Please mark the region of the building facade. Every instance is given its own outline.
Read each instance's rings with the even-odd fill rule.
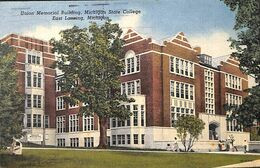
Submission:
[[[124,46],[124,54],[121,59],[125,64],[125,71],[122,72],[120,77],[121,83],[121,93],[130,96],[136,101],[125,105],[134,114],[128,119],[123,121],[116,118],[111,118],[109,124],[107,135],[108,144],[112,146],[117,146],[139,148],[149,148],[166,149],[168,145],[172,145],[174,137],[178,137],[174,124],[180,115],[192,115],[201,118],[205,123],[205,128],[194,147],[195,150],[212,150],[217,149],[218,140],[226,139],[232,134],[235,138],[237,145],[242,144],[245,139],[249,141],[249,133],[243,131],[243,127],[237,124],[235,120],[227,122],[226,117],[232,112],[227,112],[223,109],[224,104],[241,104],[247,93],[243,91],[248,88],[248,77],[239,70],[239,62],[230,56],[224,56],[212,59],[212,57],[200,53],[200,47],[192,48],[187,39],[183,33],[179,33],[175,36],[160,43],[156,42],[150,38],[145,37],[132,30],[128,30],[123,38],[126,42]],[[62,76],[56,75],[56,84],[54,77],[56,71],[50,68],[51,63],[55,60],[55,56],[51,52],[51,47],[45,42],[34,39],[22,37],[15,35],[11,35],[1,40],[15,47],[18,52],[17,66],[20,72],[21,91],[26,94],[26,101],[31,93],[32,108],[28,108],[26,103],[25,128],[30,134],[34,127],[26,128],[28,121],[27,114],[31,114],[31,121],[33,126],[39,119],[33,115],[39,113],[42,123],[41,127],[43,140],[47,138],[45,134],[54,139],[48,141],[53,142],[51,145],[76,147],[94,147],[98,145],[99,139],[99,128],[97,116],[83,116],[77,115],[80,107],[85,105],[80,102],[73,106],[65,103],[59,85],[59,81]],[[35,95],[42,95],[42,100],[45,105],[41,112],[37,106],[34,108],[34,99]],[[34,88],[34,77],[35,73],[42,74],[41,84],[41,88]],[[27,82],[31,79],[27,77],[30,71],[32,74],[32,87],[28,87]],[[48,118],[49,128],[44,128],[45,117]],[[32,64],[33,60],[29,55],[35,55],[36,55],[36,65]],[[21,45],[27,38],[28,45]],[[37,64],[38,54],[39,56],[41,65]],[[45,132],[50,128],[54,132],[50,133]],[[41,46],[38,50],[37,45]]]
[[[23,137],[23,141],[46,145],[51,145],[55,144],[55,76],[55,69],[51,68],[51,66],[55,60],[55,55],[51,51],[51,46],[47,42],[40,40],[28,37],[20,36],[15,34],[11,34],[1,39],[1,42],[6,43],[13,47],[17,53],[16,63],[16,67],[19,73],[18,77],[18,81],[19,91],[24,95],[25,99],[24,129],[27,134]]]

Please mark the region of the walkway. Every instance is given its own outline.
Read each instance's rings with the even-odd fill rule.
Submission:
[[[260,160],[257,160],[253,161],[247,162],[236,164],[230,165],[218,167],[219,168],[248,168],[253,167],[251,168],[255,167],[253,168],[259,168],[260,166]]]

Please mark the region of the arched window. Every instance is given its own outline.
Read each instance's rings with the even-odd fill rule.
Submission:
[[[125,65],[125,71],[122,72],[122,75],[135,73],[140,71],[140,56],[135,54],[136,53],[132,50],[128,50],[130,51],[127,51],[125,55],[125,59],[122,60]]]
[[[209,140],[219,140],[219,124],[215,122],[211,123],[209,125]]]

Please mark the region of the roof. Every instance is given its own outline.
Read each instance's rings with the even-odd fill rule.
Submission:
[[[213,67],[217,67],[222,64],[220,63],[222,62],[226,62],[230,57],[230,55],[223,55],[225,56],[213,57],[212,60],[212,65]]]

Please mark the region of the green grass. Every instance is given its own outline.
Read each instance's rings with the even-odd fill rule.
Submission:
[[[49,150],[40,150],[36,149],[34,150],[23,150],[23,156],[13,156],[2,153],[0,153],[0,167],[7,168],[75,168],[143,168],[201,168],[214,167],[219,166],[260,159],[260,156],[240,155],[211,154],[187,153],[170,154],[166,153],[144,153],[126,152],[92,151],[84,151],[80,150],[78,151],[47,149]]]

